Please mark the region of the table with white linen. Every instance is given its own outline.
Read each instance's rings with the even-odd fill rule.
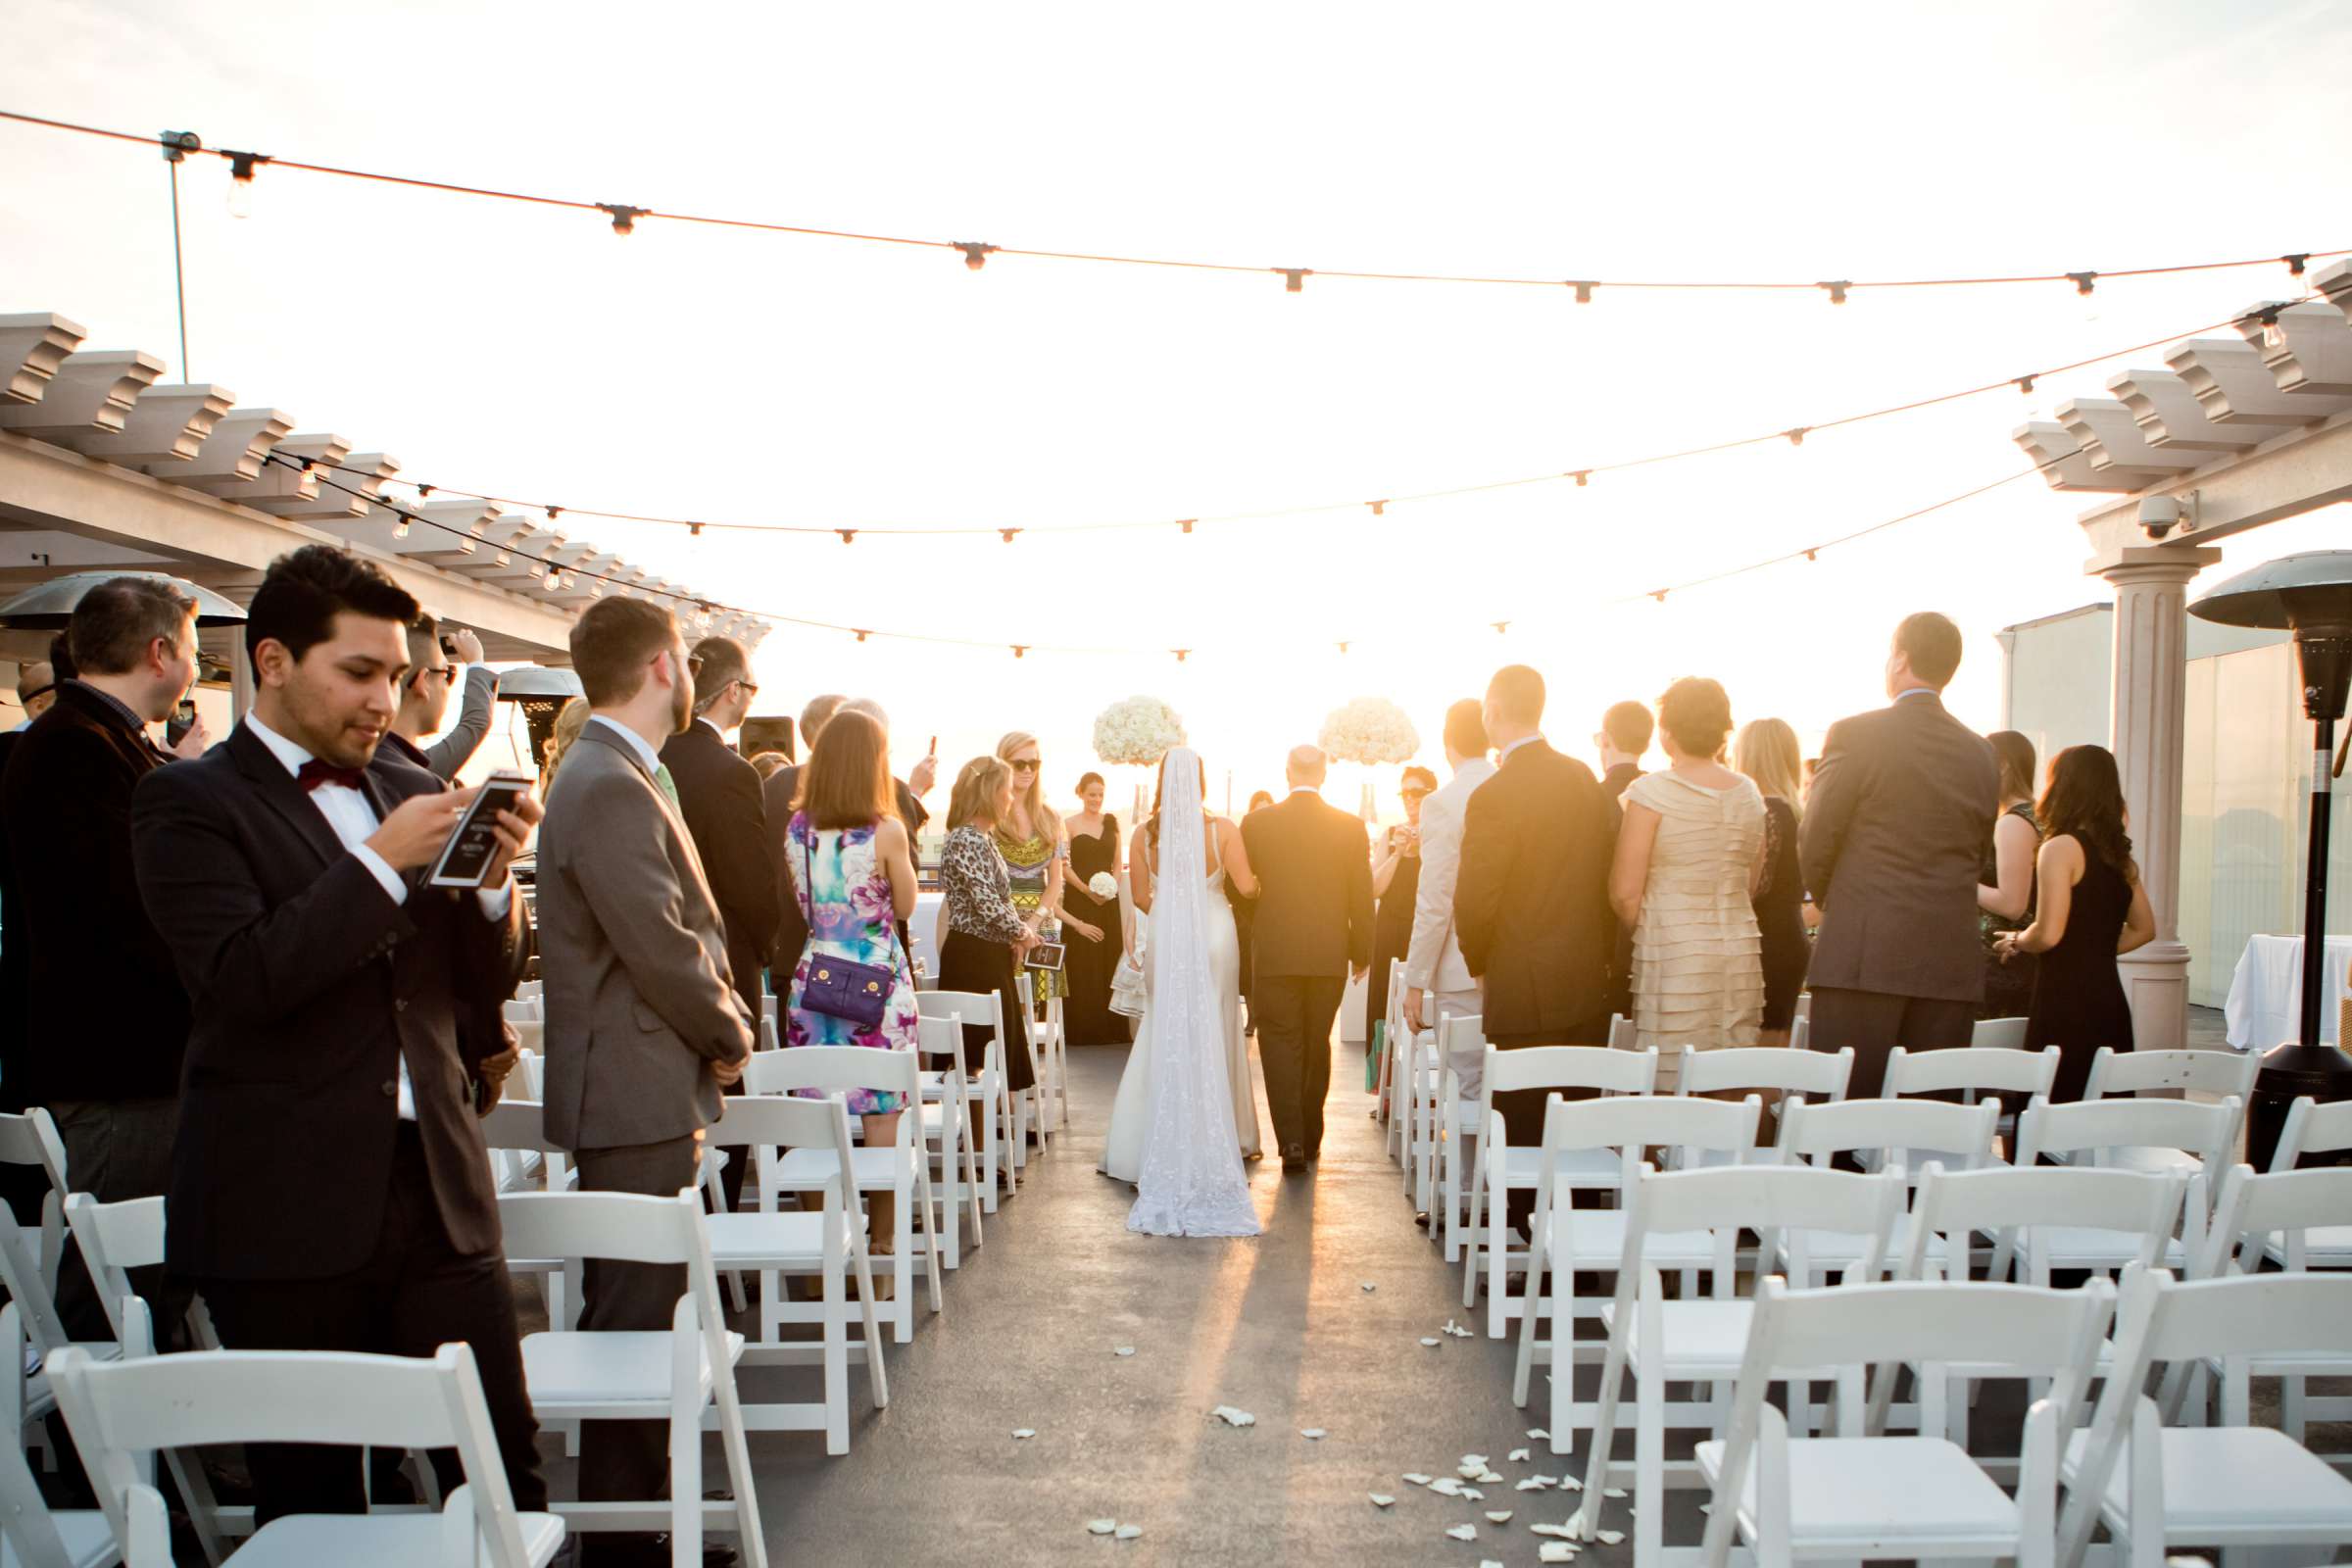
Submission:
[[[2233,975],[2225,1009],[2228,1043],[2235,1049],[2262,1051],[2299,1039],[2304,938],[2258,934],[2250,938]],[[2337,1045],[2340,1003],[2352,986],[2352,935],[2329,935],[2325,944],[2322,1018],[2322,1044]]]

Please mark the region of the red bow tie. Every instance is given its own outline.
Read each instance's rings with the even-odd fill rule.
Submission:
[[[340,766],[314,759],[304,762],[297,775],[298,781],[306,792],[314,791],[322,785],[333,784],[356,790],[360,788],[363,772],[360,768]]]

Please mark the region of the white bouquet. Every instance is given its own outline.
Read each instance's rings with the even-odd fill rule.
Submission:
[[[1410,760],[1419,751],[1420,736],[1401,709],[1386,698],[1360,697],[1332,711],[1324,720],[1317,743],[1332,760],[1364,764],[1398,763]]]
[[[1108,901],[1117,895],[1117,883],[1115,877],[1109,871],[1099,871],[1090,878],[1087,884],[1089,892],[1099,900]]]
[[[1180,715],[1162,700],[1139,695],[1111,705],[1096,717],[1093,744],[1100,760],[1109,765],[1156,765],[1171,750],[1186,743],[1186,731]]]

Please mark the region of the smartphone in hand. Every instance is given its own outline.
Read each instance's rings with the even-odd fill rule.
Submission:
[[[496,825],[499,812],[512,809],[534,782],[530,775],[515,771],[500,771],[487,779],[457,824],[433,865],[427,882],[431,887],[480,889],[497,849]]]

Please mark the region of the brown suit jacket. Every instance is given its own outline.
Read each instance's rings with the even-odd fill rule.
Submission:
[[[1558,753],[1539,738],[1507,754],[1495,774],[1468,798],[1454,902],[1455,931],[1466,965],[1482,981],[1482,1031],[1491,1038],[1544,1036],[1606,1018],[1616,925],[1606,897],[1619,812],[1586,763]]]

